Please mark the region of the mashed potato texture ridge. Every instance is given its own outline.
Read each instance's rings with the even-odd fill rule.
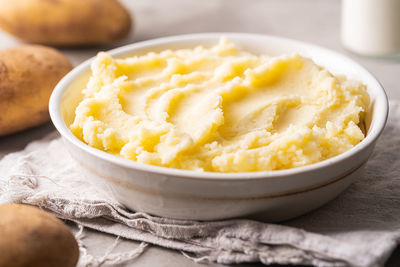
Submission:
[[[171,50],[120,59],[116,59],[103,52],[98,54],[92,65],[92,75],[83,93],[83,99],[76,109],[74,123],[69,127],[76,136],[91,146],[137,162],[167,167],[200,171],[225,172],[243,172],[287,169],[306,165],[327,159],[347,151],[363,139],[362,121],[369,104],[369,97],[363,84],[334,76],[308,59],[296,54],[273,57],[265,55],[255,55],[244,51],[225,39],[221,39],[219,43],[209,49],[201,46],[191,49]]]

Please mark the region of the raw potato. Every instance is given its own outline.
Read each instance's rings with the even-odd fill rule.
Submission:
[[[131,18],[127,10],[116,0],[0,0],[0,28],[8,32],[25,41],[42,44],[57,46],[86,46],[112,43],[125,37],[130,32],[131,26]]]
[[[0,51],[0,136],[8,134],[41,124],[49,120],[48,105],[49,98],[55,86],[62,77],[72,69],[72,65],[66,57],[54,49],[36,45],[25,45],[18,47]]]
[[[32,206],[17,204],[5,204],[0,206],[0,267],[4,267],[8,266],[19,267],[25,266],[36,267],[58,266],[59,267],[71,267],[76,265],[79,257],[79,249],[76,240],[66,225],[50,214]]]

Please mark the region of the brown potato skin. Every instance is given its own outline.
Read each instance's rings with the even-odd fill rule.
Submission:
[[[0,136],[2,136],[32,127],[43,123],[49,121],[48,104],[49,98],[55,86],[62,77],[72,69],[72,66],[68,59],[59,52],[54,49],[37,45],[25,45],[0,51]]]
[[[11,266],[16,267],[28,266],[33,267],[45,267],[49,266],[68,267],[76,266],[79,258],[79,248],[74,237],[66,225],[52,215],[35,207],[19,204],[4,204],[0,206],[0,267],[7,267]]]
[[[87,46],[107,44],[123,39],[130,31],[132,22],[129,12],[116,0],[11,0],[0,0],[0,28],[21,39],[28,42],[48,45],[53,46]]]

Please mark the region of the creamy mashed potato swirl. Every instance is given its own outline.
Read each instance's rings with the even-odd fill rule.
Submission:
[[[187,170],[222,172],[242,172],[286,169],[306,165],[324,160],[345,152],[357,144],[365,137],[359,126],[369,105],[369,98],[364,85],[355,81],[350,81],[343,77],[336,77],[310,60],[297,54],[272,57],[265,55],[255,55],[242,50],[226,39],[221,39],[219,43],[209,49],[200,46],[193,49],[169,50],[121,59],[115,59],[105,53],[99,53],[92,65],[92,75],[83,93],[83,99],[76,109],[74,123],[69,127],[77,137],[91,146],[137,162]]]

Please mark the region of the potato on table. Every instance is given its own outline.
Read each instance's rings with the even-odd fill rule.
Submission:
[[[35,43],[57,46],[84,46],[106,44],[117,41],[125,37],[130,32],[131,26],[131,17],[127,10],[116,0],[58,0],[54,1],[34,0],[0,0],[0,28],[25,41]]]
[[[0,206],[0,267],[9,267],[7,266],[20,267],[26,266],[35,267],[45,267],[49,266],[67,267],[71,267],[77,264],[79,256],[79,249],[76,240],[66,225],[56,218],[48,213],[32,206],[17,204],[4,204]]]
[[[25,45],[0,51],[0,136],[12,133],[32,127],[43,123],[49,121],[48,104],[49,98],[55,86],[62,77],[72,69],[72,65],[67,58],[55,49],[36,45]]]

